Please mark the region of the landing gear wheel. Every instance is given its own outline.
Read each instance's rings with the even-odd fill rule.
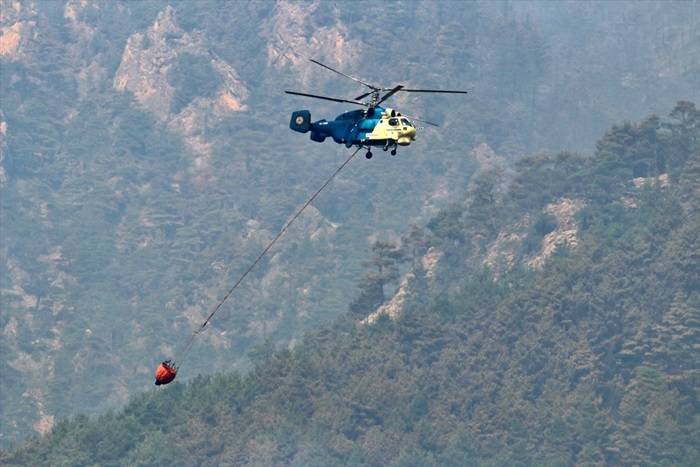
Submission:
[[[392,149],[390,153],[393,157],[394,156],[397,154],[397,150],[396,149]]]
[[[367,152],[365,156],[367,159],[371,159],[373,155],[371,151],[367,151]]]

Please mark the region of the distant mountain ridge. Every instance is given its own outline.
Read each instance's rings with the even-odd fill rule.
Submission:
[[[309,330],[328,325],[352,306],[360,320],[383,310],[399,315],[422,276],[412,271],[413,261],[425,264],[428,285],[462,260],[437,244],[382,271],[383,290],[365,288],[366,263],[389,252],[415,223],[417,236],[426,224],[453,228],[446,242],[467,242],[445,208],[469,196],[474,205],[487,205],[515,182],[512,162],[525,154],[590,148],[610,124],[653,112],[666,113],[678,99],[699,101],[698,2],[572,2],[562,9],[543,2],[427,2],[404,8],[389,8],[382,2],[355,2],[352,9],[331,2],[310,2],[26,1],[0,0],[0,377],[0,446],[49,431],[56,421],[79,413],[96,414],[124,404],[130,395],[147,389],[158,360],[168,357],[300,203],[338,164],[345,149],[331,144],[318,145],[288,130],[290,111],[307,107],[315,118],[334,118],[345,107],[283,96],[284,88],[351,97],[361,92],[351,83],[308,62],[309,56],[375,83],[473,89],[469,96],[392,96],[392,106],[440,122],[442,128],[421,130],[418,141],[397,156],[354,162],[297,224],[219,315],[193,351],[190,369],[179,378],[249,367],[248,351],[264,340],[291,347]],[[581,197],[557,197],[503,226],[497,223],[500,213],[483,210],[470,215],[470,224],[481,227],[469,240],[471,266],[486,262],[498,276],[524,261],[539,261],[539,233],[556,224],[545,241],[549,253],[578,237],[585,225],[573,213]],[[619,196],[637,205],[637,190]],[[649,177],[638,167],[630,178]]]
[[[270,342],[251,353],[255,367],[247,374],[230,373],[179,383],[135,397],[123,410],[90,419],[83,417],[58,423],[50,434],[0,456],[3,465],[393,465],[695,465],[700,457],[699,365],[700,297],[697,280],[700,269],[700,113],[692,103],[680,102],[669,116],[614,127],[599,141],[595,156],[583,157],[565,153],[520,160],[507,190],[502,190],[493,171],[484,171],[472,181],[467,199],[437,214],[425,227],[404,235],[399,248],[377,242],[360,291],[349,312],[333,325],[307,334],[293,349],[275,350]],[[380,313],[369,323],[361,321],[378,306],[376,282],[398,282],[397,275],[377,273],[376,266],[411,271],[397,293],[402,295],[400,311]],[[510,232],[521,232],[509,247],[514,260],[497,267],[485,261]],[[576,230],[545,255],[552,233]]]

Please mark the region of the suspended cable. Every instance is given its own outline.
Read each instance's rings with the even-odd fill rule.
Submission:
[[[197,335],[203,331],[213,317],[248,275],[289,228],[292,224],[327,186],[343,169],[355,156],[360,151],[361,147],[358,147],[330,176],[302,206],[267,245],[257,257],[253,263],[246,269],[234,284],[217,304],[203,323],[193,331],[182,351],[180,353],[179,364],[174,364],[174,368],[179,368],[190,349]]]

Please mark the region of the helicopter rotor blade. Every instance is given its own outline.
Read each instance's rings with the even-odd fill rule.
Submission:
[[[368,104],[354,100],[343,99],[317,95],[297,92],[293,91],[284,91],[288,94],[314,98],[325,100],[342,103],[349,103],[362,106],[368,106]]]
[[[462,94],[466,94],[470,93],[468,91],[450,90],[428,89],[409,89],[403,88],[405,89],[401,89],[401,91],[408,92],[419,92],[440,93],[445,93]]]
[[[363,99],[368,96],[370,95],[375,91],[372,91],[364,93],[359,96],[355,97],[355,100],[359,100]]]
[[[375,106],[380,104],[397,92],[401,90],[402,90],[403,86],[402,85],[398,85],[393,88],[374,104]]]
[[[314,63],[320,66],[338,74],[357,82],[366,86],[375,91],[381,90],[377,87],[376,87],[359,79],[346,74],[332,68],[316,60],[310,58],[309,60]],[[361,96],[366,98],[366,95]]]

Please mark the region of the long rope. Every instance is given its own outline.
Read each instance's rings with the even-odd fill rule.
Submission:
[[[283,234],[288,230],[291,225],[327,186],[355,156],[360,151],[360,147],[350,155],[332,174],[323,184],[302,206],[267,245],[258,256],[255,260],[243,273],[222,299],[218,303],[213,310],[200,327],[194,330],[184,348],[180,353],[179,361],[183,361],[190,349],[196,336],[202,332],[212,318],[219,310],[226,301],[248,275],[262,259]],[[175,366],[179,367],[181,363]]]

